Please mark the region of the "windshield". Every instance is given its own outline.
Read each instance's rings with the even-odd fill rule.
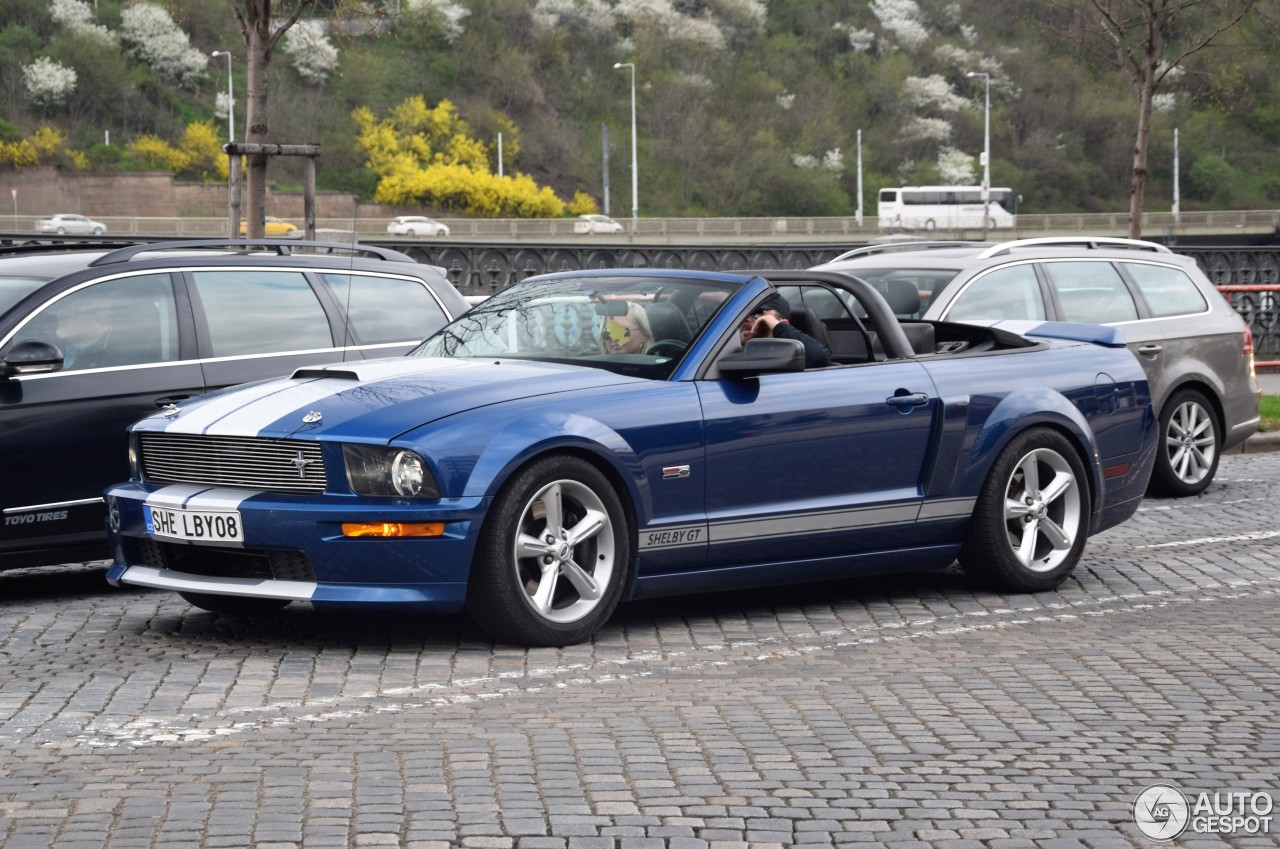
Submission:
[[[25,278],[14,278],[0,277],[0,315],[2,315],[23,298],[43,285],[46,281],[41,279]]]
[[[734,285],[671,277],[627,276],[588,276],[519,283],[487,299],[425,341],[412,355],[426,357],[502,357],[573,363],[651,379],[666,379],[733,290]]]

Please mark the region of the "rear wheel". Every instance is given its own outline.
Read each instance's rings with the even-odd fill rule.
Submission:
[[[630,530],[620,499],[607,478],[591,464],[577,457],[551,456],[537,460],[517,473],[500,491],[481,531],[468,592],[467,609],[476,622],[495,639],[529,645],[561,646],[587,639],[601,627],[619,603],[631,565]]]
[[[1069,439],[1054,430],[1032,428],[1015,438],[997,458],[981,491],[959,559],[963,569],[997,589],[1030,592],[1048,590],[1060,584],[1074,568],[1083,550],[1087,535],[1090,506],[1084,466]]]
[[[265,615],[277,612],[289,604],[291,600],[188,592],[179,592],[180,596],[194,606],[207,611],[226,614],[248,616]]]
[[[1185,497],[1198,494],[1208,487],[1216,472],[1220,455],[1219,432],[1216,416],[1206,397],[1198,390],[1184,389],[1176,392],[1169,398],[1161,412],[1159,424],[1160,445],[1149,489],[1150,494],[1174,497]]]

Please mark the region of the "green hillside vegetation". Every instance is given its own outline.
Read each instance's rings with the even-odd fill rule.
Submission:
[[[977,0],[408,0],[366,4],[326,3],[273,54],[269,75],[272,141],[321,144],[317,185],[384,202],[486,216],[570,214],[589,210],[602,196],[602,127],[608,127],[612,208],[630,207],[630,72],[621,62],[636,65],[640,213],[647,216],[850,215],[856,210],[857,138],[861,130],[864,205],[870,216],[880,186],[979,183],[983,130],[983,82],[967,71],[991,74],[991,181],[1023,195],[1022,212],[1126,211],[1138,105],[1127,79],[1046,27],[1040,4]],[[247,103],[244,49],[227,4],[213,0],[158,2],[188,40],[137,36],[139,2],[64,0],[3,0],[5,24],[0,34],[0,170],[50,163],[66,170],[163,169],[193,180],[226,179],[216,146],[225,140],[226,58],[208,58],[214,50],[231,50],[239,138]],[[1161,90],[1153,123],[1146,209],[1167,211],[1173,198],[1173,131],[1179,129],[1182,209],[1273,208],[1280,204],[1280,58],[1272,19],[1280,0],[1265,0],[1234,30],[1184,63]],[[301,164],[279,160],[269,173],[276,184],[299,185]],[[504,181],[496,178],[501,133]]]

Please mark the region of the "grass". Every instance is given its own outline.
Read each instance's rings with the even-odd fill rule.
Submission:
[[[1280,396],[1262,395],[1260,409],[1262,419],[1259,430],[1269,432],[1280,431]]]

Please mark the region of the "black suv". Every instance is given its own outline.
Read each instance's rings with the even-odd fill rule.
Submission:
[[[125,426],[158,408],[227,386],[285,374],[302,365],[400,355],[468,309],[468,304],[436,267],[419,264],[407,255],[386,248],[274,240],[201,240],[131,245],[115,249],[17,248],[0,252],[0,568],[43,565],[107,557],[102,491],[108,484],[128,478]]]

